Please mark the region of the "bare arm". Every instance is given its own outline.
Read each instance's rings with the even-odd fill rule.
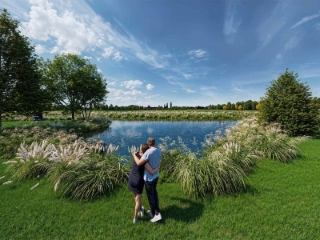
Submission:
[[[153,170],[148,162],[146,162],[144,166],[147,171],[152,175],[153,175],[157,172],[158,172],[160,167],[159,166],[154,169]]]
[[[137,153],[133,153],[133,156],[135,161],[138,166],[140,166],[147,162],[147,161],[141,158],[139,160],[139,156],[138,158]]]

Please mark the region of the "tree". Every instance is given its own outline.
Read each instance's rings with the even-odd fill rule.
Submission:
[[[72,120],[74,120],[74,115],[77,110],[81,110],[84,119],[90,118],[90,114],[94,106],[104,104],[105,98],[108,92],[106,89],[106,82],[102,75],[98,71],[95,65],[91,64],[88,59],[84,59],[75,54],[63,54],[61,55],[56,55],[52,61],[48,59],[48,60],[42,63],[41,70],[44,83],[51,96],[51,98],[55,105],[63,108],[67,112],[71,112]],[[109,109],[112,109],[111,104]]]
[[[261,100],[260,118],[264,121],[269,122],[276,122],[280,124],[284,130],[288,132],[291,136],[308,135],[313,136],[318,130],[319,126],[318,117],[317,119],[318,112],[317,105],[312,97],[309,86],[302,83],[298,80],[298,73],[289,72],[287,68],[284,73],[280,75],[276,81],[272,81],[270,87],[268,87],[265,95]]]
[[[227,102],[226,108],[227,110],[231,110],[231,102]]]
[[[2,114],[7,111],[18,111],[27,115],[30,115],[31,113],[41,111],[41,107],[43,94],[41,94],[40,83],[40,77],[37,71],[37,59],[34,51],[34,47],[29,44],[27,37],[22,35],[18,28],[19,21],[12,19],[6,9],[2,9],[0,12],[0,129],[2,125]]]

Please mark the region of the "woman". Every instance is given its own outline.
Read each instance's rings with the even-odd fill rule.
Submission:
[[[128,189],[134,193],[135,207],[133,223],[137,223],[139,211],[142,217],[144,214],[144,208],[141,204],[141,195],[143,190],[144,182],[143,176],[144,172],[144,168],[145,169],[152,175],[154,175],[159,169],[159,167],[152,169],[149,163],[145,163],[144,165],[138,166],[134,160],[133,162],[129,176]],[[140,158],[149,148],[148,144],[142,144],[141,147],[141,154],[137,153],[136,152],[138,158]]]

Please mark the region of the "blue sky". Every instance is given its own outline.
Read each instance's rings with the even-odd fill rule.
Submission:
[[[173,106],[202,106],[249,100],[259,101],[260,97],[264,96],[267,86],[287,68],[299,73],[301,82],[306,82],[311,88],[313,96],[320,97],[320,0],[282,0],[278,1],[236,0],[185,1],[181,0],[152,1],[106,0],[68,0],[0,0],[0,6],[7,8],[12,17],[20,21],[21,31],[31,39],[39,55],[45,58],[53,58],[54,54],[67,53],[76,53],[87,58],[98,67],[107,80],[109,93],[107,103],[120,106],[133,104],[157,106],[172,102]]]

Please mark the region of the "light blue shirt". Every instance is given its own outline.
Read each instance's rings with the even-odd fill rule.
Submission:
[[[158,148],[152,147],[145,152],[141,158],[149,163],[152,169],[154,169],[159,166],[161,157],[161,152]],[[153,175],[151,175],[145,168],[144,173],[144,180],[147,181],[152,181],[158,177],[159,175],[159,171],[158,171]]]

